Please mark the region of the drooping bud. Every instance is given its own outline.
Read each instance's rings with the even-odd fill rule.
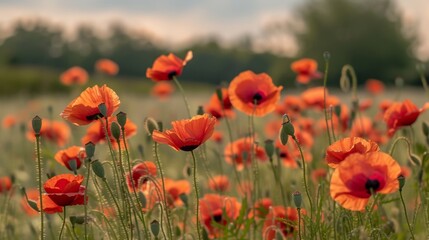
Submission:
[[[70,218],[69,218],[71,223],[73,224],[71,225],[79,224],[77,225],[81,225],[85,223],[85,217],[83,216],[70,216]]]
[[[415,166],[421,166],[422,162],[422,161],[419,156],[418,156],[415,154],[411,154],[410,157],[410,159],[409,159],[411,163]]]
[[[127,119],[127,114],[123,112],[120,112],[116,115],[118,123],[121,127],[123,129],[124,129]]]
[[[156,120],[150,117],[146,117],[144,120],[144,126],[149,135],[151,136],[154,130],[156,130],[160,131],[160,128]]]
[[[40,131],[42,126],[42,120],[39,116],[35,116],[32,120],[32,125],[35,135],[38,136],[40,135]]]
[[[104,167],[100,161],[98,160],[96,160],[91,163],[92,167],[92,169],[95,175],[103,179],[104,181],[105,177],[105,174]]]
[[[295,133],[294,127],[291,123],[290,119],[289,118],[287,114],[283,115],[283,120],[282,127],[280,133],[280,139],[282,144],[285,145],[287,144],[289,136],[290,136],[294,137],[294,133]]]
[[[94,155],[95,151],[95,144],[91,142],[89,142],[85,144],[85,153],[86,151],[87,158],[91,159]]]

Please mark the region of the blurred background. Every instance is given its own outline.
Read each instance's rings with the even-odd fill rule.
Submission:
[[[120,66],[118,77],[122,83],[135,84],[135,91],[143,89],[150,80],[146,79],[145,72],[159,55],[173,52],[182,59],[188,50],[193,50],[194,58],[185,68],[181,81],[203,84],[218,85],[229,81],[242,71],[250,69],[256,72],[267,72],[277,84],[282,84],[288,87],[295,87],[295,75],[290,68],[291,62],[304,57],[317,59],[320,72],[324,69],[323,52],[328,50],[331,54],[329,84],[337,87],[342,65],[350,64],[355,68],[360,84],[370,78],[380,79],[387,85],[393,85],[399,76],[408,85],[420,85],[416,64],[421,63],[427,65],[429,58],[429,17],[427,13],[429,2],[424,0],[393,1],[389,0],[253,0],[239,1],[221,0],[141,1],[89,0],[61,1],[49,0],[1,0],[0,5],[0,95],[59,93],[71,91],[59,83],[59,74],[73,66],[81,66],[92,75],[95,62],[101,58],[110,58]]]

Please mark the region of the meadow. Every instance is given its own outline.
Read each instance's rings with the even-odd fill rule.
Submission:
[[[3,165],[0,171],[0,239],[423,239],[429,236],[429,213],[427,177],[428,165],[429,123],[425,123],[427,104],[426,80],[422,77],[423,87],[407,87],[401,81],[389,87],[373,79],[358,87],[351,66],[344,72],[341,80],[331,79],[321,63],[318,71],[312,59],[304,59],[292,66],[297,78],[274,81],[266,73],[242,72],[223,86],[216,87],[181,83],[180,79],[186,76],[186,64],[193,64],[190,55],[182,59],[173,55],[156,58],[141,83],[133,81],[131,86],[117,78],[113,62],[97,68],[97,76],[90,76],[75,69],[58,76],[58,81],[68,89],[67,93],[38,96],[11,96],[0,99],[2,126],[0,138]],[[294,89],[283,88],[282,81],[297,81]],[[338,88],[325,88],[327,82],[338,82]]]

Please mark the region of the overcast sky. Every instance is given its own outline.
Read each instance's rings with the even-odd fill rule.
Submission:
[[[136,30],[142,29],[148,31],[168,44],[173,45],[183,44],[195,37],[201,37],[209,34],[219,36],[227,42],[245,33],[253,35],[260,35],[263,28],[277,19],[293,20],[293,10],[303,0],[168,0],[43,0],[0,0],[0,27],[5,28],[18,18],[43,18],[57,24],[63,25],[70,29],[81,23],[90,23],[101,28],[105,27],[113,20],[118,20]],[[405,21],[411,26],[416,26],[422,42],[417,54],[424,60],[429,60],[429,0],[396,0],[404,16]],[[292,38],[286,37],[281,39],[281,43],[269,43],[274,48],[280,48],[289,55],[293,54],[296,48]]]

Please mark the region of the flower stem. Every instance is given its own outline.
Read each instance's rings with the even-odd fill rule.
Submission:
[[[312,220],[313,208],[312,202],[311,198],[311,195],[310,195],[307,183],[306,169],[306,165],[302,149],[300,144],[298,140],[294,134],[292,137],[298,148],[300,153],[302,163],[303,171],[303,178],[305,190],[309,201],[310,207],[311,218]]]
[[[299,238],[300,240],[302,239],[301,230],[301,208],[297,208],[298,214],[298,228]]]
[[[38,171],[38,177],[39,193],[40,211],[41,225],[40,230],[41,228],[40,239],[43,240],[44,238],[44,219],[42,195],[42,167],[41,162],[40,143],[40,134],[35,134],[36,140],[37,161],[38,167],[37,165]]]
[[[327,130],[329,145],[331,145],[331,136],[330,132],[328,119],[327,104],[327,81],[329,65],[329,60],[327,59],[325,59],[325,64],[324,81],[324,85],[323,83],[324,89],[324,108],[325,122]]]
[[[201,240],[201,229],[199,215],[199,195],[197,181],[197,175],[196,177],[197,171],[197,167],[195,155],[193,151],[191,151],[192,156],[193,160],[193,176],[194,186],[196,198],[196,221],[197,229],[198,239]]]
[[[407,211],[407,210],[403,197],[402,190],[399,191],[402,204],[404,210],[404,214],[406,219],[410,234],[411,234],[411,239],[415,240],[414,234],[411,227],[408,216]]]
[[[192,115],[191,114],[190,108],[186,97],[185,92],[182,86],[178,80],[175,76],[173,76],[173,80],[179,89],[179,91],[180,91],[186,107],[189,119]]]
[[[63,211],[63,217],[62,226],[59,234],[59,238],[57,239],[61,240],[62,238],[62,234],[64,229],[66,218],[66,206],[64,206]]]
[[[87,177],[85,186],[84,201],[84,212],[85,216],[84,225],[84,232],[85,240],[89,239],[88,238],[87,233],[87,223],[88,225],[87,216],[87,203],[86,201],[88,189],[88,185],[90,178],[90,170],[91,168],[90,159],[88,159],[87,164]],[[65,206],[64,209],[65,211]]]

